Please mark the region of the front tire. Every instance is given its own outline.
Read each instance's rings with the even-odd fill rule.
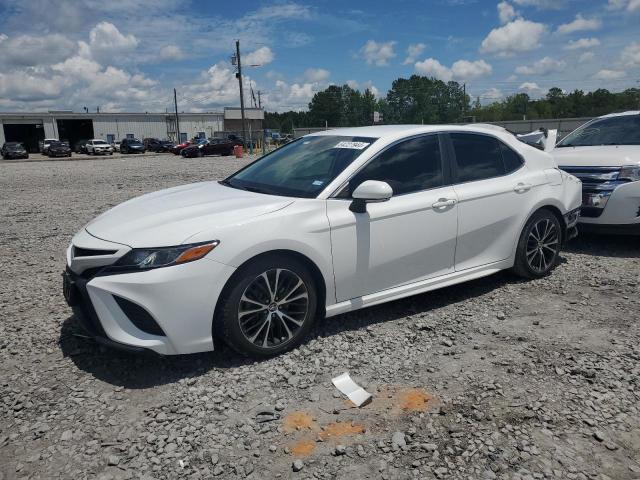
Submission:
[[[316,285],[312,275],[306,266],[295,258],[279,255],[273,255],[260,258],[239,269],[233,276],[221,295],[214,323],[214,332],[233,349],[244,355],[255,357],[271,357],[298,346],[312,327],[316,319],[318,298]]]
[[[562,240],[562,228],[556,216],[548,210],[544,209],[536,211],[527,222],[522,232],[518,243],[513,271],[521,277],[529,279],[541,278],[549,274],[557,264]]]

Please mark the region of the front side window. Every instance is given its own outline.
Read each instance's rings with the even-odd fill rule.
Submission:
[[[580,127],[565,137],[562,141],[557,144],[556,148],[567,147],[594,146],[599,145],[640,145],[640,115],[626,115],[610,118],[595,120]]]
[[[444,181],[439,141],[438,135],[428,135],[407,140],[392,146],[372,160],[349,181],[349,196],[363,181],[372,180],[384,181],[390,185],[395,196],[443,186]]]
[[[309,198],[315,197],[349,165],[358,158],[377,138],[328,135],[318,135],[305,137],[281,147],[223,181],[223,184],[236,188],[270,194]]]
[[[451,133],[450,136],[455,154],[457,175],[457,181],[461,183],[486,179],[501,176],[506,173],[501,150],[500,143],[496,138],[486,135],[481,135],[465,133]]]

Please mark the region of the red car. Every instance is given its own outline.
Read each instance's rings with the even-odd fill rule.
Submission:
[[[179,155],[183,149],[193,144],[189,141],[185,141],[177,145],[171,150],[175,155]]]

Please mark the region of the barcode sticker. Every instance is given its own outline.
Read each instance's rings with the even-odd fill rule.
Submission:
[[[342,148],[349,149],[362,150],[370,145],[370,143],[362,142],[345,141],[341,141],[333,148]]]

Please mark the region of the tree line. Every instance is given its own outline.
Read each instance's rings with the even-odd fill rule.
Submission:
[[[550,118],[592,117],[618,111],[640,109],[640,88],[632,88],[616,93],[601,88],[587,93],[577,89],[568,93],[557,87],[551,88],[543,98],[533,99],[526,93],[517,93],[486,105],[466,94],[464,86],[455,81],[445,82],[434,78],[412,75],[409,79],[402,78],[396,79],[384,98],[378,98],[367,88],[363,93],[346,85],[341,86],[333,85],[315,94],[308,106],[308,111],[265,112],[265,128],[277,129],[284,133],[291,133],[293,128],[308,127],[328,127],[361,126],[373,124],[374,112],[382,114],[384,124],[433,124],[467,122],[485,122],[509,120]]]

